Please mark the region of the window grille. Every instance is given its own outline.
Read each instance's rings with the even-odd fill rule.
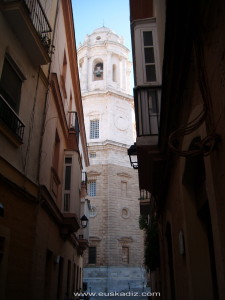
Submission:
[[[123,245],[122,250],[122,262],[123,262],[127,264],[129,263],[129,247],[124,247]]]
[[[99,137],[99,120],[91,120],[90,123],[90,139],[98,139]]]
[[[89,189],[88,187],[88,193],[90,197],[95,197],[96,195],[96,180],[91,180],[93,181],[89,181],[88,185]]]
[[[96,152],[91,152],[90,154],[90,158],[95,158],[96,156]]]

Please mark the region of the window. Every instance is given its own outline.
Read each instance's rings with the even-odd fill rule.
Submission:
[[[22,84],[22,83],[25,78],[15,63],[9,55],[6,55],[3,66],[0,82],[0,92],[4,98],[5,100],[16,113],[18,113],[19,109]]]
[[[72,162],[72,157],[65,157],[65,165],[64,182],[64,199],[63,203],[64,207],[63,206],[64,212],[69,212],[70,210],[70,198],[71,180]]]
[[[129,247],[123,246],[122,249],[122,262],[128,264],[129,262]]]
[[[97,120],[91,120],[90,123],[90,139],[98,139],[99,137],[99,120],[95,119]]]
[[[88,195],[91,197],[95,197],[96,195],[96,180],[91,180],[90,182],[89,180],[88,187]]]
[[[96,262],[96,247],[89,247],[89,248],[88,263],[91,264],[95,264]]]
[[[95,60],[93,66],[94,64],[93,71],[93,80],[95,81],[99,80],[103,80],[103,64],[102,60]]]
[[[152,82],[156,81],[156,75],[155,62],[154,53],[153,40],[152,31],[144,31],[142,32],[143,36],[143,41],[144,55],[145,73],[146,81],[148,82]]]
[[[90,154],[90,158],[95,158],[96,156],[96,152],[91,152]]]
[[[134,29],[135,41],[135,50],[136,72],[136,79],[137,85],[150,84],[155,85],[160,84],[161,78],[159,67],[160,67],[159,60],[159,54],[157,40],[157,36],[156,25],[154,21],[147,23],[140,23],[136,25]]]
[[[90,217],[95,217],[97,214],[97,208],[95,206],[91,206],[90,213]]]
[[[55,136],[54,152],[53,155],[53,167],[57,173],[58,170],[59,157],[60,147],[60,141],[59,136],[57,131],[56,129]]]
[[[137,100],[137,132],[138,136],[151,135],[158,135],[159,131],[160,115],[160,107],[161,93],[160,89],[154,89],[151,87],[148,89],[142,89],[138,91],[138,94],[134,94]]]

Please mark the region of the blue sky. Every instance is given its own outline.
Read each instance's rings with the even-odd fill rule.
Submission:
[[[77,46],[83,41],[86,34],[90,34],[96,29],[103,26],[107,27],[111,29],[116,33],[123,36],[125,45],[127,47],[131,50],[130,30],[129,15],[129,0],[72,0],[75,29],[76,40]],[[131,54],[130,57],[131,60]]]

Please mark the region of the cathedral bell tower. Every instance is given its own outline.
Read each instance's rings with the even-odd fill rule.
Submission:
[[[141,267],[143,263],[143,233],[139,228],[139,192],[137,171],[130,166],[127,150],[134,142],[134,115],[133,98],[130,94],[130,74],[132,65],[128,58],[130,52],[124,45],[123,39],[108,28],[102,27],[85,37],[84,43],[78,47],[78,58],[84,116],[90,162],[88,170],[88,198],[91,204],[89,249],[84,270],[84,279],[87,283],[88,289],[97,292],[126,290],[132,282],[134,288],[143,287],[144,277],[144,271]]]

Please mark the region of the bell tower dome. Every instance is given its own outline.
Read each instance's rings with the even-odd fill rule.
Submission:
[[[83,44],[79,48],[78,52],[80,73],[81,87],[82,91],[106,90],[109,89],[115,90],[126,93],[130,93],[130,76],[132,64],[128,60],[129,50],[124,45],[123,38],[114,33],[112,30],[106,27],[102,27],[95,30],[91,35],[87,35]]]

